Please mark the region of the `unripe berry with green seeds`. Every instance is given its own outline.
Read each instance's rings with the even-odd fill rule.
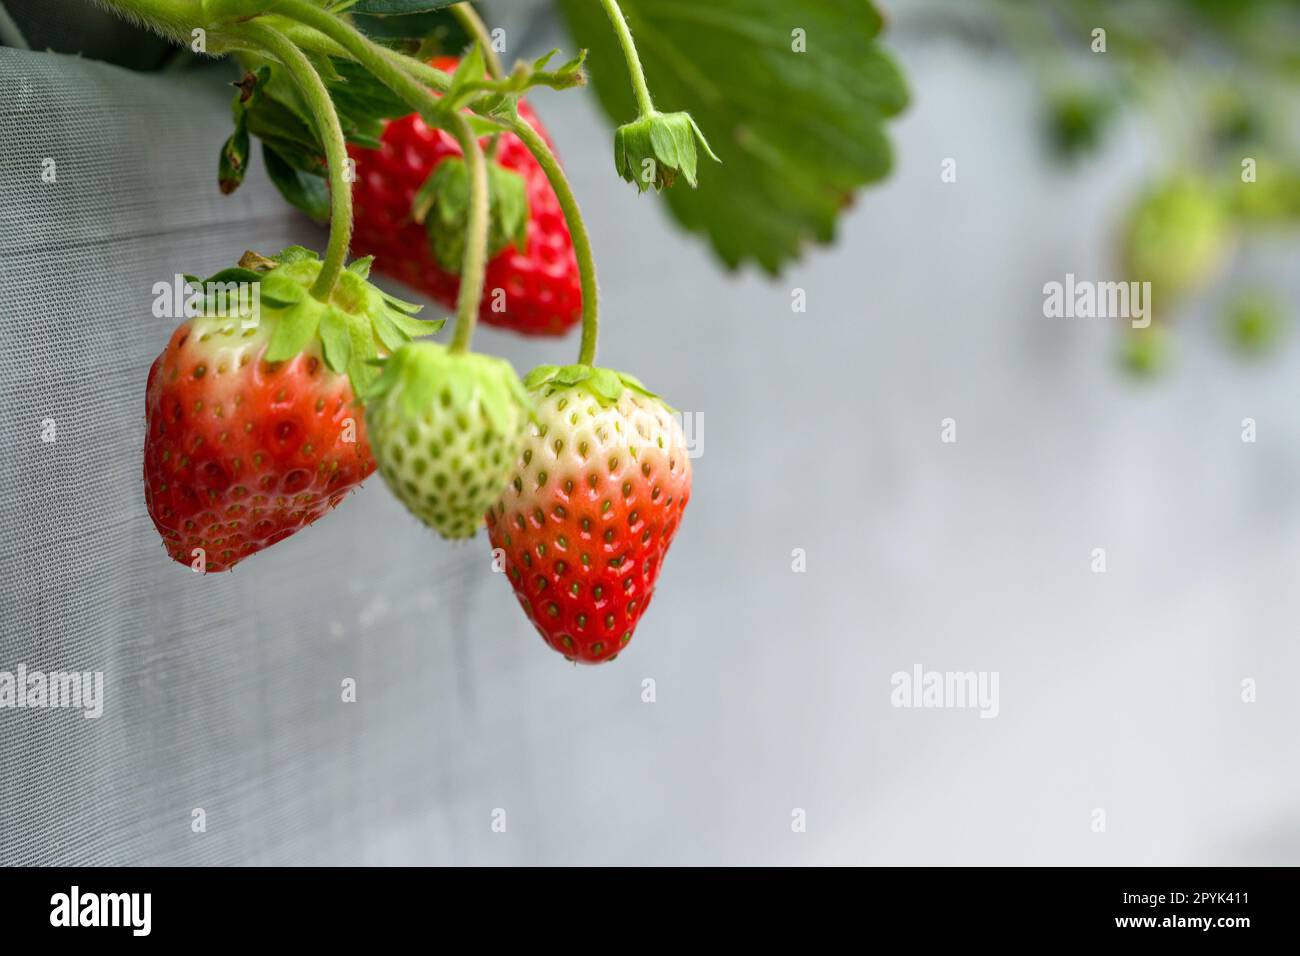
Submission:
[[[399,349],[385,364],[383,372],[366,393],[366,422],[381,476],[390,489],[416,517],[450,540],[473,538],[483,521],[483,516],[504,490],[522,446],[531,403],[513,368],[503,359],[471,352],[457,353],[440,344],[423,342]]]

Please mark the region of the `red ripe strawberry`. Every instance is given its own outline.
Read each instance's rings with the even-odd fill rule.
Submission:
[[[456,303],[460,280],[457,270],[444,268],[431,248],[428,234],[413,212],[419,190],[445,159],[462,156],[459,147],[449,133],[428,127],[416,114],[387,122],[378,151],[349,145],[349,152],[357,164],[357,180],[354,185],[355,226],[351,245],[355,254],[376,256],[377,268],[449,307]],[[502,133],[494,162],[522,177],[529,210],[524,250],[511,244],[489,261],[480,311],[481,321],[528,335],[561,335],[580,321],[581,309],[580,279],[570,234],[558,201],[543,171],[525,145],[514,134]],[[551,142],[527,102],[518,102],[518,113]],[[456,59],[434,60],[437,67],[454,71]]]
[[[504,567],[520,603],[546,642],[570,660],[590,664],[613,660],[629,641],[652,596],[664,557],[676,533],[690,494],[691,466],[682,430],[665,405],[632,377],[588,366],[536,368],[524,381],[537,409],[509,487],[487,517],[492,547],[504,552]]]
[[[367,361],[384,349],[438,326],[417,322],[363,278],[364,261],[340,278],[332,304],[320,303],[306,294],[321,264],[304,250],[286,250],[283,264],[255,257],[266,273],[232,269],[209,280],[259,282],[259,314],[200,315],[181,324],[151,368],[147,380],[144,480],[147,509],[172,559],[205,572],[226,571],[243,559],[295,533],[328,512],[375,469],[361,410],[354,402],[354,381],[374,374]]]

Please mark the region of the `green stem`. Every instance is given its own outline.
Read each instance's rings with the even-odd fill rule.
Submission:
[[[501,61],[492,47],[491,35],[486,25],[469,2],[461,2],[449,7],[450,11],[469,35],[477,40],[486,60],[491,79],[500,80],[506,75]],[[492,136],[485,154],[489,160],[495,160],[500,147],[500,134],[496,133]]]
[[[273,0],[268,6],[270,12],[286,16],[314,29],[336,43],[400,97],[430,125],[440,127],[446,122],[440,114],[438,98],[431,93],[425,84],[412,77],[405,69],[390,58],[408,59],[373,42],[338,17],[304,0]],[[439,82],[429,83],[440,91],[446,91],[451,79],[443,72],[427,66],[437,77]]]
[[[137,23],[143,22],[156,31],[182,45],[189,46],[193,39],[192,30],[206,24],[208,19],[204,13],[201,0],[98,0],[101,4],[126,15],[127,19]],[[225,32],[208,30],[206,41],[207,53],[214,54],[226,51],[225,41],[228,36]]]
[[[625,18],[616,0],[601,0],[619,41],[629,72],[641,116],[652,115],[656,112],[633,39]]]
[[[501,79],[506,75],[502,63],[492,46],[490,31],[469,2],[459,2],[449,8],[452,14],[471,37],[478,41],[483,51],[490,75],[494,79]]]
[[[562,208],[571,236],[580,274],[583,312],[579,364],[593,365],[596,357],[599,323],[598,290],[594,257],[590,238],[575,195],[569,182],[555,155],[541,136],[527,121],[520,117],[513,122],[511,129],[532,153],[545,173]]]
[[[449,116],[447,125],[460,146],[467,165],[470,187],[470,204],[467,223],[466,245],[461,270],[461,282],[457,305],[458,309],[457,325],[450,348],[454,354],[468,351],[479,309],[486,274],[489,206],[489,192],[485,158],[479,143],[466,119],[458,111]]]
[[[305,54],[284,36],[273,29],[251,22],[241,27],[241,31],[282,63],[307,103],[325,150],[331,199],[330,237],[320,273],[311,290],[312,295],[320,301],[328,301],[346,260],[353,226],[352,186],[346,177],[348,159],[345,138],[338,115],[327,88]]]
[[[4,7],[0,3],[0,43],[15,49],[26,51],[31,49],[21,30]]]
[[[599,324],[598,284],[594,257],[588,231],[570,183],[553,151],[536,130],[521,117],[507,125],[527,147],[541,166],[561,205],[573,243],[579,269],[582,294],[583,326],[578,363],[590,365],[595,361]],[[444,72],[396,52],[379,48],[389,61],[421,82],[442,90],[448,87],[450,80]]]
[[[336,42],[416,111],[429,126],[448,129],[461,145],[470,173],[472,196],[458,306],[458,325],[452,347],[457,352],[467,348],[482,296],[486,257],[488,207],[486,169],[481,150],[467,121],[458,113],[448,114],[441,110],[438,97],[391,58],[409,59],[379,46],[333,15],[303,0],[282,0],[274,4],[274,11],[314,28]],[[445,73],[435,70],[444,91],[449,81]]]

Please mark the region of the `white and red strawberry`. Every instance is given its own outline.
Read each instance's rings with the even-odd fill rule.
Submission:
[[[307,250],[292,249],[274,259],[246,255],[243,269],[228,270],[213,279],[257,283],[258,313],[200,315],[182,322],[150,369],[146,389],[146,433],[143,460],[146,507],[172,559],[206,572],[222,571],[301,530],[331,510],[376,468],[355,391],[374,375],[368,360],[419,335],[437,330],[441,323],[421,323],[407,315],[408,308],[365,281],[363,261],[341,276],[329,303],[317,302],[309,292],[321,265]]]
[[[535,406],[535,416],[504,494],[487,515],[492,548],[504,551],[506,572],[522,607],[547,644],[567,658],[584,664],[611,661],[626,647],[649,604],[667,552],[679,528],[691,491],[691,464],[681,427],[667,406],[631,376],[585,365],[537,368],[524,380]]]

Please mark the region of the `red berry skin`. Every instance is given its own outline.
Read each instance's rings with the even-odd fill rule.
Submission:
[[[604,405],[581,385],[572,388],[534,392],[538,414],[508,488],[486,518],[492,547],[504,553],[504,570],[522,607],[547,644],[573,662],[595,664],[614,660],[629,641],[650,603],[665,556],[679,528],[691,491],[691,464],[680,426],[660,401],[627,390],[614,406]]]
[[[461,156],[461,150],[450,134],[429,127],[415,114],[387,122],[378,151],[349,145],[349,153],[355,161],[353,255],[375,255],[375,269],[404,283],[448,307],[455,307],[460,283],[460,275],[442,270],[431,249],[425,227],[411,219],[413,197],[438,165],[447,158]],[[540,165],[517,136],[502,133],[496,161],[524,177],[530,210],[525,251],[509,246],[488,263],[480,314],[480,321],[531,336],[560,336],[580,321],[582,305],[580,278],[570,235],[560,204]],[[526,102],[519,102],[519,113],[550,143],[549,138]],[[438,62],[437,66],[454,69],[454,63]]]
[[[196,549],[202,548],[206,572],[227,571],[238,562],[290,536],[328,512],[376,468],[348,378],[327,369],[316,343],[288,361],[267,364],[263,358],[270,335],[269,324],[244,330],[237,319],[196,318],[179,326],[150,370],[147,383],[144,479],[147,509],[172,559],[193,567]]]

